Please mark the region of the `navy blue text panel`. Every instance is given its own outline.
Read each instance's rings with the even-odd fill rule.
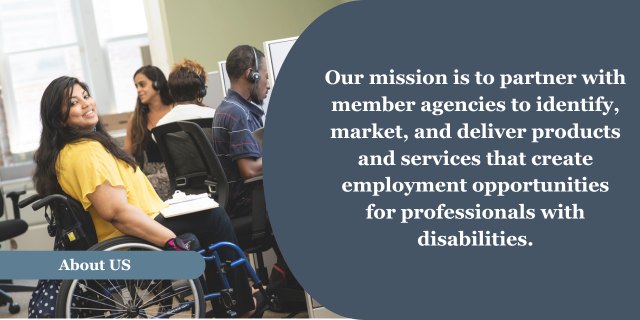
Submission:
[[[623,319],[637,318],[640,281],[638,248],[638,140],[640,55],[638,3],[630,1],[364,1],[347,2],[323,14],[306,29],[289,53],[273,89],[264,141],[264,181],[270,219],[283,255],[299,282],[321,304],[341,316],[368,319],[419,318],[450,319]]]

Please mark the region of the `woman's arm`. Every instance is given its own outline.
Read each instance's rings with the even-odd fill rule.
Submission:
[[[126,136],[125,139],[125,143],[123,149],[130,154],[132,154],[132,147],[133,149],[132,142],[132,132],[131,134],[133,123],[133,114],[128,121]]]
[[[95,188],[95,192],[87,195],[88,198],[97,211],[101,218],[110,223],[118,230],[125,234],[140,238],[162,247],[171,239],[177,236],[170,230],[151,218],[140,209],[128,203],[126,190],[122,187],[113,187],[107,179],[104,183]]]

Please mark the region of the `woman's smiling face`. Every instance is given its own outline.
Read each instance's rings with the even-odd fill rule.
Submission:
[[[72,130],[77,131],[92,131],[97,124],[98,120],[98,115],[95,100],[90,96],[86,90],[82,88],[79,84],[75,84],[72,91],[71,98],[67,101],[63,101],[63,114],[65,114],[68,108],[70,108],[69,115],[65,123],[66,126]],[[65,99],[67,96],[65,93]]]

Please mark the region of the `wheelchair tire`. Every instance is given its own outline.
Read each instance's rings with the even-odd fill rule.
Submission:
[[[78,279],[62,281],[56,305],[56,318],[95,317],[110,318],[149,318],[161,315],[183,303],[194,301],[193,306],[182,309],[179,313],[168,315],[180,318],[205,318],[206,308],[202,286],[198,279],[190,280],[99,280]],[[87,251],[111,251],[132,249],[154,251],[162,251],[162,249],[148,242],[132,236],[122,236],[103,241],[91,247]]]

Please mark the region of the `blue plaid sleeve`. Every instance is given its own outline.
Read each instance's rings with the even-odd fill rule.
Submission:
[[[250,157],[260,158],[262,155],[262,150],[258,143],[252,135],[254,125],[252,117],[247,117],[247,115],[242,113],[238,113],[234,123],[231,127],[232,129],[230,133],[230,153],[233,161],[237,161],[239,159]]]

